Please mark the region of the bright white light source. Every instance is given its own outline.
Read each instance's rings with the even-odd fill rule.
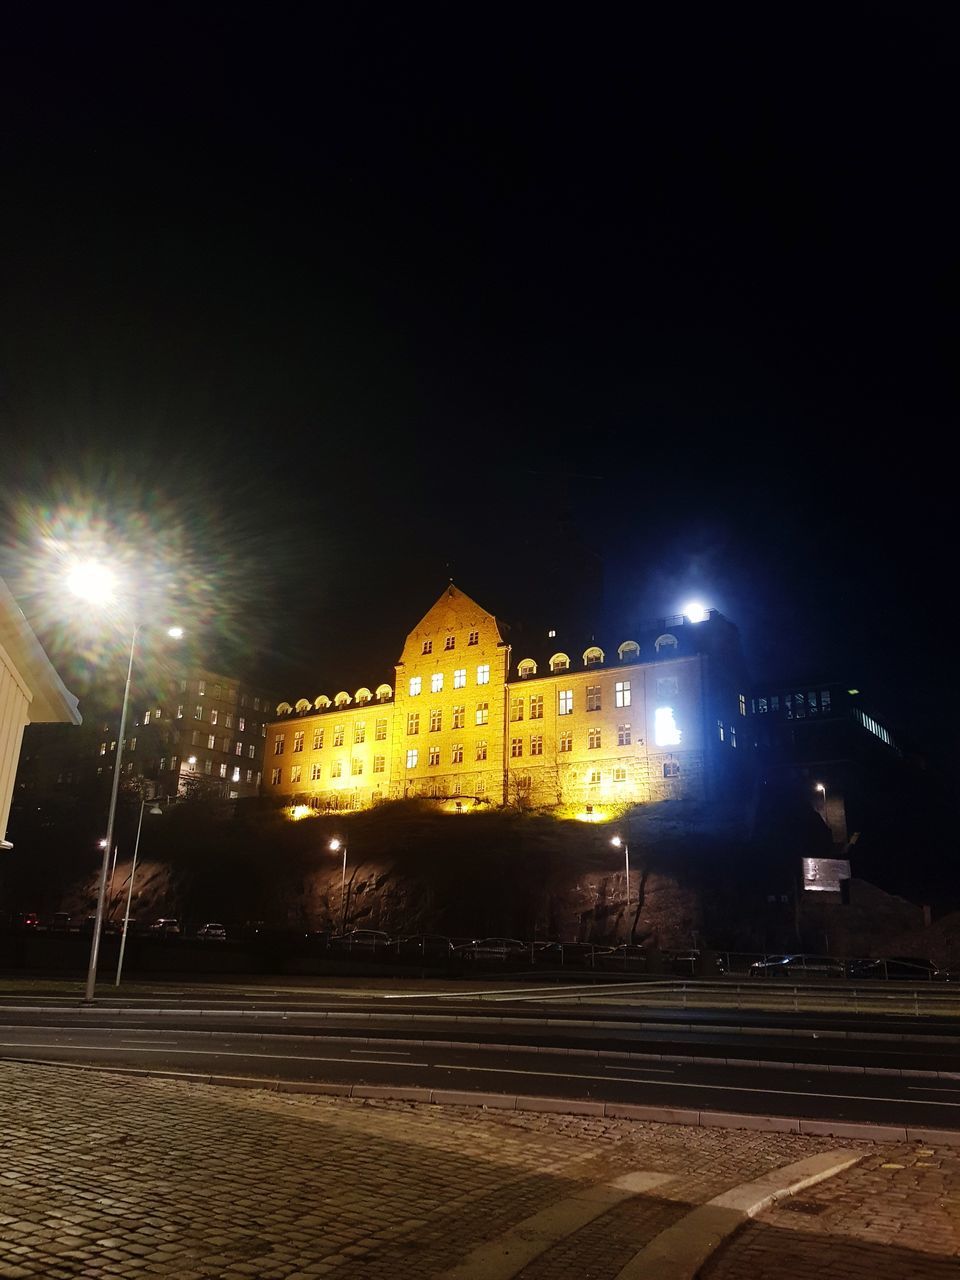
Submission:
[[[96,605],[103,605],[111,602],[115,597],[116,578],[113,572],[105,566],[92,561],[88,561],[76,565],[67,576],[67,586],[74,594]]]
[[[611,838],[611,844],[617,847],[621,847],[622,843],[622,840],[620,836],[616,835]]]
[[[658,707],[655,711],[655,743],[659,746],[675,746],[681,743],[681,732],[675,722],[673,707]]]
[[[184,634],[184,629],[179,626],[173,626],[169,628],[167,633],[169,637],[176,639],[182,638]]]
[[[687,604],[683,611],[684,614],[691,623],[698,623],[704,621],[708,615],[707,609],[699,602],[694,601]]]
[[[330,850],[336,852],[341,848],[341,843],[339,839],[335,838],[330,840],[328,847]]]

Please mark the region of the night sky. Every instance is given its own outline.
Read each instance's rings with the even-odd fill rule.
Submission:
[[[634,11],[551,7],[7,5],[0,58],[0,398],[3,573],[34,599],[39,530],[95,517],[136,554],[174,543],[205,587],[209,652],[228,651],[291,699],[388,679],[403,638],[450,578],[507,621],[544,602],[543,568],[600,559],[607,618],[672,613],[694,594],[739,622],[755,673],[837,676],[863,688],[904,739],[940,757],[954,753],[956,580],[953,559],[956,304],[956,30],[947,5],[638,6]],[[80,680],[63,631],[49,640],[69,679]]]

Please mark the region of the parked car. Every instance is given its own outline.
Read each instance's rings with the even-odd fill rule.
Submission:
[[[123,923],[104,917],[102,921],[101,930],[102,936],[119,934]],[[92,934],[93,933],[96,921],[95,915],[91,915],[86,917],[81,929],[81,933]]]
[[[647,956],[642,946],[631,944],[623,944],[602,951],[596,956],[595,966],[606,971],[645,971],[647,967]]]
[[[227,935],[226,928],[222,924],[215,922],[209,922],[198,928],[197,935],[198,940],[205,941],[226,941]]]
[[[445,963],[450,960],[452,949],[450,939],[444,935],[422,934],[398,939],[395,944],[396,954],[399,959],[436,963]]]
[[[473,962],[505,962],[530,957],[531,951],[530,945],[518,939],[495,937],[489,937],[473,941],[456,949],[457,955],[463,960]]]
[[[581,942],[565,943],[555,941],[535,944],[533,958],[535,965],[550,967],[565,967],[586,968],[593,966],[595,953],[599,950],[594,944]]]
[[[846,966],[843,961],[832,957],[800,954],[791,954],[767,958],[753,963],[749,970],[750,977],[817,978],[842,978],[846,976]]]
[[[855,961],[851,967],[850,976],[857,979],[885,979],[915,981],[929,981],[938,979],[940,972],[939,967],[933,962],[927,959],[910,957],[893,957]]]
[[[165,938],[173,936],[179,936],[181,932],[180,923],[176,918],[162,917],[153,922],[150,926],[150,933],[154,936]]]
[[[379,952],[385,952],[391,943],[391,938],[387,932],[369,929],[358,929],[350,932],[332,937],[329,942],[329,949],[350,954],[370,955]]]

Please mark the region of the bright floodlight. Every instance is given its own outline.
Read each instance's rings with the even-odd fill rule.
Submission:
[[[184,629],[179,626],[171,626],[167,632],[168,636],[175,639],[179,639],[183,637],[184,633]]]
[[[815,790],[825,794],[825,788],[824,784],[820,783],[815,783]]]
[[[339,839],[333,838],[329,843],[328,848],[332,851],[337,852],[341,847],[341,843]]]
[[[611,838],[611,844],[619,848],[622,844],[621,836],[616,835]]]
[[[101,605],[109,603],[115,598],[116,578],[113,572],[105,566],[96,562],[88,561],[75,566],[69,574],[67,580],[68,589],[78,596],[94,604]]]
[[[707,609],[699,602],[693,601],[686,605],[683,612],[690,622],[697,623],[704,621],[707,617],[708,613]]]

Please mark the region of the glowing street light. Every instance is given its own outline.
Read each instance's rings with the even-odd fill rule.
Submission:
[[[699,623],[705,620],[708,616],[708,611],[700,602],[692,601],[684,607],[683,612],[684,616],[692,623]]]
[[[133,668],[138,637],[145,624],[137,621],[133,626],[119,727],[106,835],[103,844],[103,855],[85,993],[85,1001],[92,1004],[94,997],[101,930],[103,924],[111,847],[113,843],[114,829]],[[67,587],[75,595],[93,605],[103,607],[116,602],[118,578],[108,566],[96,561],[85,561],[75,564],[67,575]],[[183,636],[183,628],[173,627],[167,632],[176,639]]]
[[[347,842],[336,838],[330,840],[328,847],[331,852],[337,852],[342,849],[341,905],[341,934],[343,934],[345,927],[345,877],[347,857]]]
[[[624,851],[625,865],[626,889],[626,906],[629,907],[630,903],[630,877],[629,854],[628,843],[618,835],[611,837],[611,844],[618,848],[622,847]]]

